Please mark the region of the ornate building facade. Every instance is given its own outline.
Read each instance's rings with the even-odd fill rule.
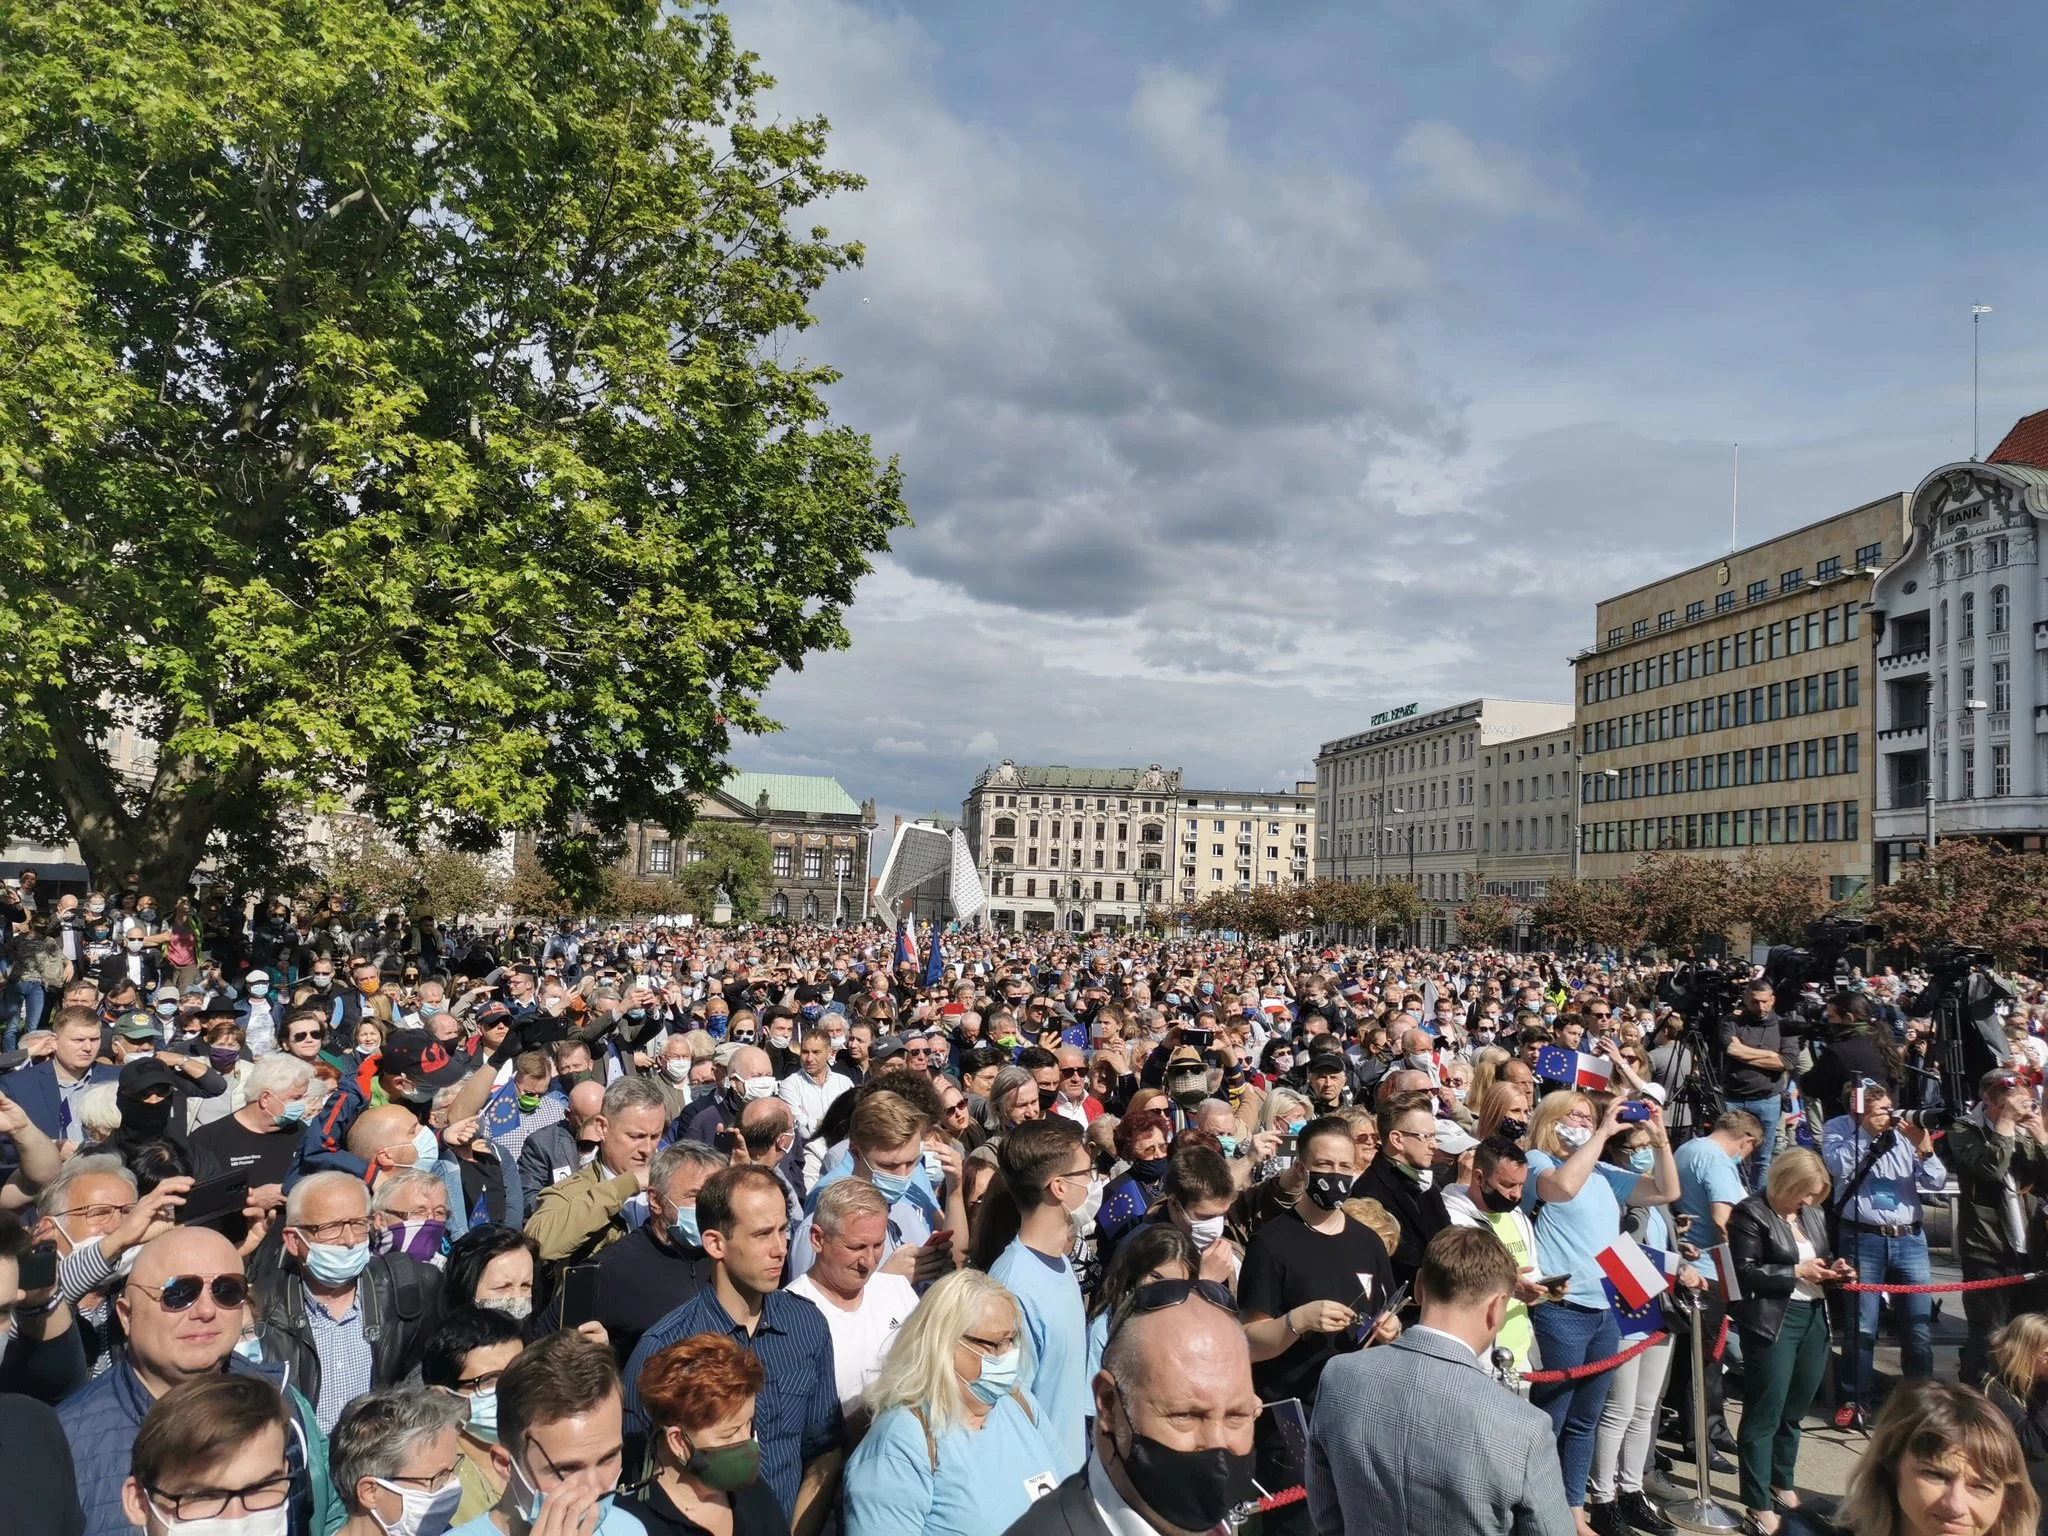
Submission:
[[[963,804],[962,823],[989,901],[988,922],[999,930],[1111,931],[1136,925],[1144,913],[1169,901],[1168,866],[1181,772],[1160,767],[1104,769],[1020,765],[1007,760],[979,774]]]

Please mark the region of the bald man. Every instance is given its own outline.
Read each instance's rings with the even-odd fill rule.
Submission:
[[[561,1120],[534,1130],[526,1139],[519,1156],[519,1171],[524,1193],[525,1210],[531,1212],[541,1192],[575,1174],[596,1156],[601,1132],[598,1125],[606,1086],[598,1081],[582,1081],[569,1088],[566,1110]]]
[[[1260,1403],[1253,1386],[1249,1349],[1235,1313],[1197,1295],[1151,1313],[1134,1312],[1116,1323],[1092,1387],[1094,1426],[1090,1458],[1083,1469],[1039,1498],[1025,1515],[1009,1527],[1007,1536],[1100,1536],[1149,1529],[1163,1536],[1195,1536],[1214,1528],[1236,1506],[1254,1499],[1253,1439]],[[1149,1442],[1142,1457],[1133,1454],[1140,1439]]]
[[[247,1310],[243,1261],[228,1239],[205,1227],[177,1227],[143,1245],[115,1310],[129,1340],[126,1353],[57,1410],[75,1457],[79,1502],[85,1513],[85,1536],[129,1536],[131,1528],[119,1500],[135,1437],[153,1402],[176,1385],[220,1371],[261,1375],[283,1387],[283,1369],[251,1362],[235,1352]],[[298,1528],[326,1530],[329,1495],[307,1485],[304,1454],[295,1454],[293,1505],[312,1517]],[[308,1403],[296,1390],[286,1389],[287,1400],[309,1444],[322,1435]]]

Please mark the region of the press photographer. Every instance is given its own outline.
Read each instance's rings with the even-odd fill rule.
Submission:
[[[1813,1067],[1799,1077],[1801,1093],[1808,1102],[1819,1106],[1828,1121],[1851,1114],[1853,1089],[1860,1083],[1877,1083],[1885,1089],[1888,1101],[1896,1099],[1904,1072],[1900,1054],[1887,1032],[1874,1027],[1871,1004],[1863,995],[1845,990],[1836,992],[1826,1004]]]
[[[2048,1191],[2048,1130],[2032,1088],[2016,1074],[1999,1067],[1980,1079],[1981,1102],[1948,1131],[1945,1154],[1959,1181],[1958,1222],[1961,1266],[1965,1280],[2024,1275],[2039,1268],[2047,1251],[2037,1200]],[[1980,1386],[1988,1374],[1990,1337],[2014,1316],[2048,1308],[2048,1286],[2037,1280],[1962,1294],[1968,1333],[1959,1365],[1962,1380]]]

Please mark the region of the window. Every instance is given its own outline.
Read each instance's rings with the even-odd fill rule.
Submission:
[[[1748,584],[1746,595],[1747,602],[1752,604],[1762,602],[1767,598],[1769,589],[1767,581],[1758,580]]]
[[[1858,568],[1883,565],[1883,543],[1879,542],[1859,547],[1855,554],[1855,563]]]
[[[995,820],[993,835],[1000,838],[1014,838],[1016,825],[1014,818],[1001,817]]]
[[[648,871],[654,874],[667,874],[673,870],[673,843],[666,839],[652,841],[648,848]]]
[[[788,879],[792,871],[792,850],[785,846],[773,849],[772,866],[773,874],[778,878]]]
[[[1990,595],[1990,634],[2003,634],[2008,631],[2010,619],[2009,589],[2003,585],[1993,586]]]
[[[1735,604],[1735,594],[1731,591],[1725,591],[1718,594],[1715,599],[1714,611],[1718,614],[1732,611]]]
[[[1640,639],[1648,634],[1648,619],[1638,619],[1633,622],[1631,633],[1632,638]]]
[[[1944,598],[1938,606],[1937,643],[1944,646],[1949,642],[1949,602]]]
[[[1990,538],[1986,542],[1987,566],[1992,567],[2003,567],[2008,563],[2009,553],[2008,540],[2002,536]]]
[[[844,879],[852,874],[852,853],[845,851],[835,853],[833,871],[835,878]],[[1007,863],[1011,862],[1011,850],[1007,849],[996,850],[1001,862]]]
[[[1956,575],[1962,578],[1974,573],[1974,555],[1971,545],[1962,544],[1956,547]]]
[[[1965,591],[1961,596],[1959,606],[1959,624],[1958,637],[1965,640],[1973,638],[1975,631],[1975,610],[1974,593]]]
[[[1815,579],[1822,582],[1839,576],[1841,572],[1841,562],[1840,557],[1828,557],[1817,564],[1815,572]]]
[[[1703,600],[1688,603],[1685,615],[1687,622],[1692,622],[1703,618],[1705,613],[1705,604]]]
[[[1779,588],[1780,592],[1790,592],[1801,586],[1805,581],[1803,568],[1795,568],[1781,573]]]
[[[1992,710],[2000,712],[2010,711],[2011,706],[2010,661],[1993,661],[1992,666]]]
[[[1624,639],[1624,629],[1618,625],[1609,629],[1607,637],[1607,642],[1610,646],[1618,644]]]
[[[1992,746],[1992,780],[1991,793],[1995,796],[2005,796],[2011,792],[2010,747],[2001,744]]]

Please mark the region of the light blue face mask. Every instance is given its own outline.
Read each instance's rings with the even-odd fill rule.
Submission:
[[[304,1123],[307,1118],[309,1106],[302,1098],[286,1104],[277,1114],[277,1123],[281,1126],[296,1126]]]
[[[413,1146],[416,1153],[416,1166],[424,1167],[437,1161],[439,1157],[439,1142],[435,1132],[428,1126],[422,1125],[418,1130],[413,1141]]]
[[[487,1391],[479,1392],[470,1398],[469,1430],[476,1438],[494,1445],[498,1440],[498,1392],[494,1387]]]
[[[1628,1167],[1640,1174],[1649,1174],[1655,1170],[1655,1148],[1648,1145],[1631,1150],[1628,1154]]]
[[[370,1258],[370,1244],[366,1241],[352,1245],[325,1244],[309,1242],[305,1267],[314,1278],[324,1284],[339,1285],[348,1283],[360,1277]]]
[[[969,1384],[969,1389],[977,1399],[992,1407],[1015,1390],[1019,1380],[1021,1364],[1021,1349],[1013,1344],[1010,1349],[998,1355],[980,1357],[980,1373],[977,1379]]]
[[[246,1336],[239,1339],[235,1347],[235,1353],[254,1363],[262,1363],[263,1353],[260,1336]]]
[[[701,1236],[698,1224],[696,1208],[692,1206],[677,1209],[671,1223],[671,1231],[690,1247],[701,1248]]]
[[[1223,1155],[1227,1158],[1233,1158],[1238,1155],[1239,1145],[1239,1138],[1233,1135],[1218,1135],[1218,1143]]]
[[[534,1485],[516,1457],[512,1462],[512,1474],[520,1495],[522,1517],[530,1527],[538,1522],[546,1498]],[[598,1502],[600,1527],[610,1512],[615,1499],[615,1492],[607,1492]]]
[[[912,1174],[885,1174],[870,1168],[869,1180],[873,1187],[892,1205],[904,1197],[912,1183]]]

